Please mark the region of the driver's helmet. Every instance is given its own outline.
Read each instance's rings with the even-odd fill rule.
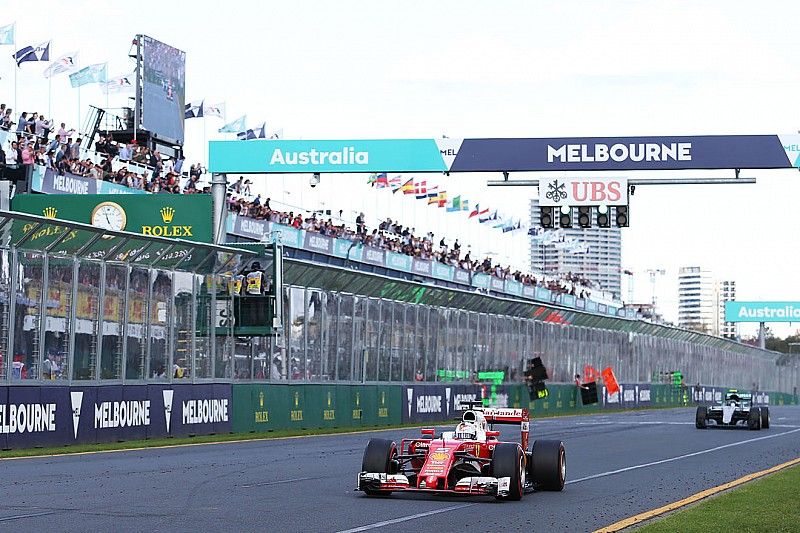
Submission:
[[[462,440],[477,440],[477,428],[474,424],[467,422],[462,422],[456,427],[455,434],[455,438]]]

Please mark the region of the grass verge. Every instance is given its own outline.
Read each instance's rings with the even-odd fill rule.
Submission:
[[[797,532],[800,521],[800,506],[797,501],[797,489],[800,485],[800,464],[767,476],[708,499],[686,509],[672,514],[635,530],[640,533],[692,532],[739,531]]]
[[[404,424],[357,427],[276,430],[268,432],[225,434],[140,440],[93,444],[80,444],[54,447],[4,450],[0,451],[0,459],[19,458],[130,450],[175,446],[181,446],[216,443],[260,440],[291,437],[366,432],[384,430],[426,427],[426,426],[447,427],[448,423],[440,422],[435,424],[408,423]],[[591,409],[570,413],[552,413],[542,414],[534,413],[532,421],[542,418],[552,418],[619,413],[623,411],[639,411],[676,408],[676,406],[666,406],[662,407],[645,407],[637,409]]]

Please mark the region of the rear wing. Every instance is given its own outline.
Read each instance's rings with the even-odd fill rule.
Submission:
[[[528,409],[520,408],[484,408],[483,414],[487,422],[498,424],[521,424],[529,421],[529,416]]]
[[[521,445],[524,451],[528,449],[529,433],[529,414],[528,409],[520,408],[484,408],[483,413],[486,420],[490,425],[497,424],[507,424],[514,425],[519,424],[521,432]]]

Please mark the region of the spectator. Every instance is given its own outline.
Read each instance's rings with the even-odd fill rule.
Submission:
[[[122,162],[129,162],[132,156],[132,152],[129,144],[123,144],[122,148],[119,151],[119,160]]]

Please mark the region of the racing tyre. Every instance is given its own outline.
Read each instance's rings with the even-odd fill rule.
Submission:
[[[520,447],[514,443],[501,443],[495,446],[492,456],[492,475],[497,478],[502,478],[506,477],[510,478],[509,492],[508,496],[502,497],[498,496],[497,499],[520,500],[522,496],[526,473],[525,468],[525,457]]]
[[[707,429],[707,406],[698,406],[696,413],[696,428],[701,429]]]
[[[761,413],[760,408],[756,407],[752,407],[749,412],[747,423],[748,429],[753,430],[757,430],[761,429]]]
[[[386,439],[371,438],[369,441],[364,453],[362,461],[362,472],[395,474],[397,470],[396,462],[397,450],[396,442]],[[378,491],[365,489],[365,493],[370,496],[391,494],[387,491]]]
[[[532,478],[533,485],[537,490],[562,491],[564,487],[566,474],[566,466],[565,449],[562,441],[552,440],[537,440],[533,443],[531,455],[531,463],[529,467],[529,474]]]
[[[761,425],[762,429],[768,429],[770,426],[770,422],[769,407],[760,407],[761,415]]]

